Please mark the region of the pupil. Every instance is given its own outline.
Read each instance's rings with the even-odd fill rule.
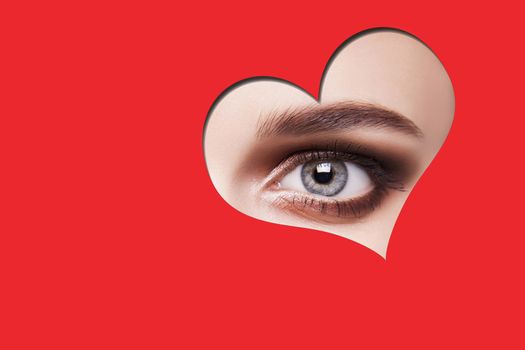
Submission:
[[[326,184],[330,182],[333,178],[333,176],[334,176],[332,167],[330,163],[322,163],[318,165],[317,166],[314,171],[313,177],[316,182],[322,184]]]

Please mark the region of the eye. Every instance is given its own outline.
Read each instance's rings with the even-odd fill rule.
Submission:
[[[306,191],[315,195],[337,198],[341,198],[348,199],[362,196],[373,190],[374,185],[368,173],[360,166],[352,162],[335,159],[329,159],[325,160],[316,160],[310,161],[298,166],[282,178],[280,185],[281,190]]]
[[[402,183],[391,167],[386,167],[375,157],[362,154],[325,150],[312,150],[293,154],[284,159],[270,174],[264,181],[262,198],[266,199],[271,205],[294,214],[305,216],[318,221],[343,222],[347,219],[363,217],[379,206],[390,190],[403,190]]]

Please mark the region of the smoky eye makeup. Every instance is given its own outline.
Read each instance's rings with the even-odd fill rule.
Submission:
[[[275,147],[287,151],[282,154],[273,154],[269,150],[267,155],[259,151],[259,159],[269,163],[261,172],[263,176],[255,191],[257,196],[273,207],[284,212],[320,222],[341,223],[363,218],[380,206],[383,200],[393,191],[405,191],[413,166],[406,154],[402,154],[374,147],[368,147],[360,143],[337,140],[331,142],[296,144],[291,148]],[[256,162],[251,162],[252,169],[258,169]]]

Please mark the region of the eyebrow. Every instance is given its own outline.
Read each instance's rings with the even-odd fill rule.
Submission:
[[[350,101],[324,105],[305,106],[281,111],[275,111],[260,117],[257,129],[257,138],[285,135],[300,135],[339,131],[364,127],[375,128],[385,128],[401,132],[411,136],[421,137],[423,134],[420,128],[408,118],[394,111],[373,104]]]

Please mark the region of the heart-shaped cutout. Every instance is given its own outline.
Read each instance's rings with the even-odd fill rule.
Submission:
[[[209,112],[204,134],[205,157],[210,177],[219,194],[233,207],[250,216],[270,222],[325,231],[345,237],[361,244],[386,257],[388,242],[396,220],[410,192],[442,145],[452,124],[455,102],[452,84],[441,62],[426,45],[410,34],[395,29],[375,29],[359,33],[340,46],[329,61],[324,72],[318,101],[303,90],[286,81],[272,78],[253,78],[235,84],[218,98]]]

